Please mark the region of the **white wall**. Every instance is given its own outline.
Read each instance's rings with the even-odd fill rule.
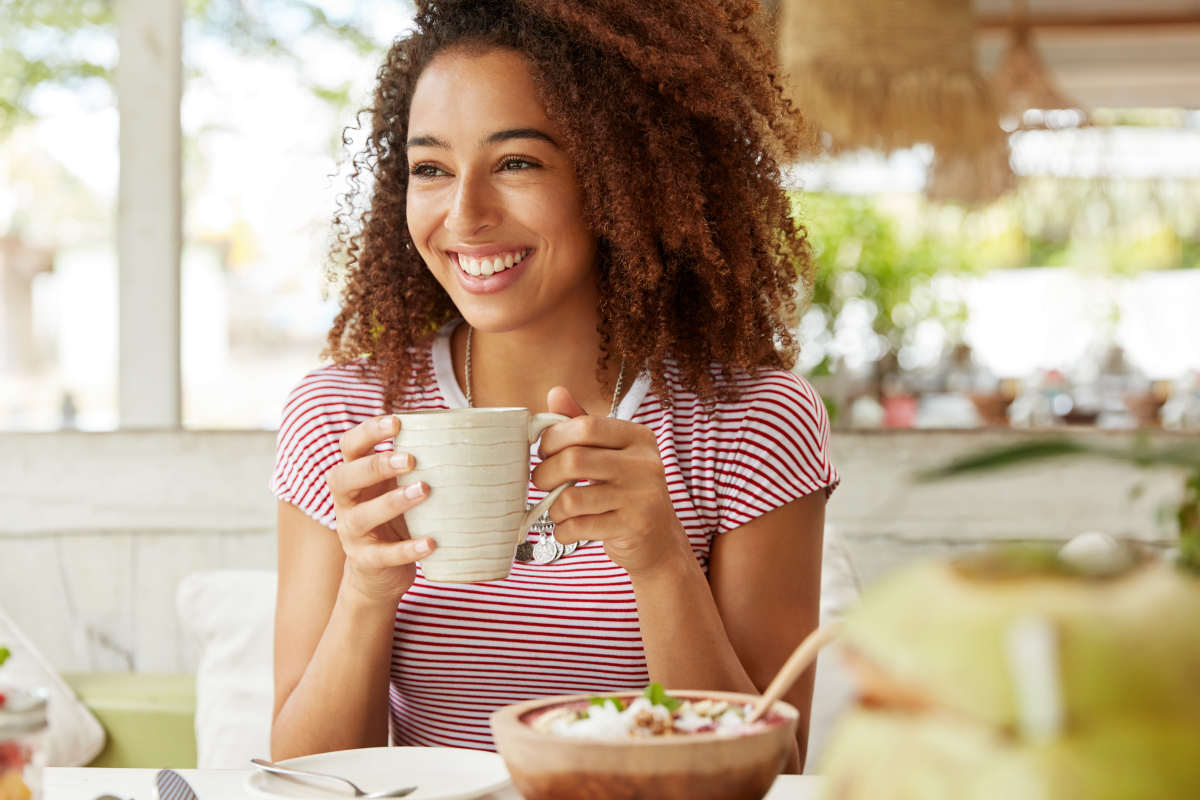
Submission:
[[[174,593],[180,579],[191,571],[227,567],[274,567],[274,501],[267,488],[274,447],[274,433],[130,432],[107,434],[62,433],[0,435],[0,602],[56,666],[63,670],[192,672],[195,654],[186,652],[176,624]]]
[[[274,567],[274,501],[266,487],[273,458],[274,434],[267,432],[123,432],[0,435],[0,603],[60,670],[193,672],[196,654],[187,652],[176,626],[174,593],[180,579],[191,571],[227,567]],[[1011,432],[834,433],[834,457],[844,482],[831,500],[828,515],[858,575],[867,585],[892,565],[927,554],[944,554],[996,540],[1065,539],[1084,530],[1100,530],[1167,546],[1174,532],[1156,510],[1180,495],[1179,473],[1090,460],[1059,462],[933,484],[913,485],[913,472],[978,448],[1014,440]],[[1087,437],[1116,444],[1130,440],[1128,434],[1088,433]],[[1183,441],[1181,436],[1158,434],[1157,441]]]

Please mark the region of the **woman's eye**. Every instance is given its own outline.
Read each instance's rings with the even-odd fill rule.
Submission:
[[[517,171],[526,169],[537,168],[539,164],[523,158],[512,157],[504,160],[501,164],[501,170]]]
[[[417,177],[424,178],[429,178],[436,177],[440,174],[445,174],[442,170],[435,166],[428,164],[415,164],[410,169],[410,174]]]

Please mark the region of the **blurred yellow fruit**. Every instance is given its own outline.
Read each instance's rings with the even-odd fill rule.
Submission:
[[[0,800],[30,800],[32,792],[24,782],[21,770],[7,770],[0,773]]]

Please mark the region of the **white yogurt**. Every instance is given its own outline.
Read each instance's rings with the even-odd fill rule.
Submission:
[[[752,707],[735,705],[717,700],[682,700],[674,712],[663,705],[653,705],[645,696],[632,700],[622,711],[612,700],[579,708],[557,708],[538,716],[532,723],[535,729],[567,737],[615,740],[634,738],[646,738],[693,733],[699,731],[724,735],[735,735],[759,728],[762,724],[748,725],[745,721]]]

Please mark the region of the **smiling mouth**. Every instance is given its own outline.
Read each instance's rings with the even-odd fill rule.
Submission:
[[[532,247],[505,253],[500,253],[484,258],[476,258],[452,251],[452,257],[462,272],[473,277],[487,277],[514,267],[524,261],[533,250]]]

